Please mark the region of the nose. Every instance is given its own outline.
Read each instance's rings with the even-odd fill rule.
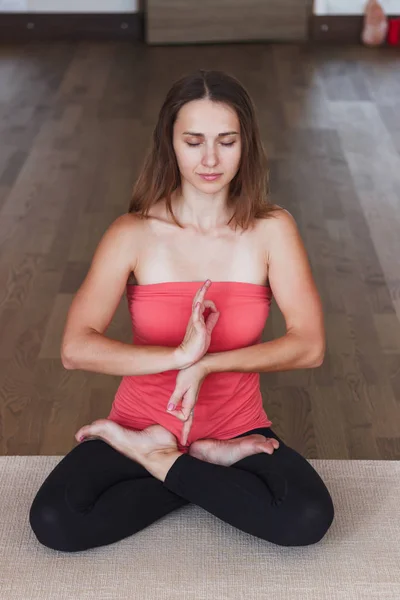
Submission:
[[[205,146],[205,149],[202,161],[202,164],[210,168],[215,167],[216,164],[218,164],[218,156],[216,151],[214,147],[213,146],[209,147]]]

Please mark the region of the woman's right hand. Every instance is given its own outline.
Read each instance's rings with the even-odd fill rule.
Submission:
[[[207,280],[197,292],[193,299],[192,308],[192,313],[188,323],[184,339],[177,349],[184,365],[180,368],[187,368],[202,358],[206,353],[210,345],[212,331],[217,323],[220,314],[213,301],[204,299],[205,295],[211,284],[211,280]],[[211,310],[205,323],[203,315],[206,308],[210,308]]]

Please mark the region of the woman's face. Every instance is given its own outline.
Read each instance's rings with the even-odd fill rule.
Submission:
[[[174,125],[173,140],[173,145],[182,179],[185,179],[196,188],[204,192],[215,193],[228,184],[235,176],[239,168],[241,152],[240,124],[236,112],[227,105],[213,102],[208,99],[201,99],[188,102],[179,111]],[[222,174],[214,180],[204,180],[201,175]]]

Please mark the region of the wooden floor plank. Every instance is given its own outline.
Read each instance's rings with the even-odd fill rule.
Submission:
[[[240,44],[154,47],[126,42],[71,42],[8,45],[0,50],[0,454],[66,454],[75,444],[74,434],[80,426],[107,415],[121,378],[94,373],[64,370],[60,358],[61,335],[69,305],[85,276],[99,240],[112,221],[128,209],[131,191],[163,100],[171,84],[182,75],[199,68],[222,69],[239,78],[256,104],[262,138],[270,161],[271,199],[289,210],[296,219],[323,303],[328,351],[320,368],[261,374],[260,379],[265,408],[276,432],[306,457],[344,459],[399,459],[400,385],[400,136],[400,56],[356,46],[315,47],[296,44]],[[123,297],[107,334],[126,343],[132,341],[129,314]],[[267,340],[284,334],[285,322],[274,299],[262,339]]]

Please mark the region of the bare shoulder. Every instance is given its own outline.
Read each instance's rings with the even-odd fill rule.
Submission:
[[[290,212],[286,209],[278,205],[274,205],[278,210],[274,211],[268,218],[261,219],[265,228],[265,231],[271,231],[272,232],[278,230],[278,231],[283,227],[288,227],[296,225],[296,221]]]
[[[109,228],[114,236],[125,236],[127,240],[131,240],[133,244],[143,229],[144,225],[144,220],[140,218],[137,214],[127,212],[121,215],[116,218],[111,224]]]
[[[280,209],[273,212],[273,216],[261,219],[261,228],[266,256],[267,264],[270,264],[270,258],[274,250],[278,250],[282,239],[296,235],[299,236],[297,224],[291,213],[286,209],[278,205],[273,205]]]
[[[142,221],[136,213],[127,212],[119,216],[113,221],[112,225],[114,225],[116,229],[125,229],[127,230],[137,228]]]
[[[144,226],[144,220],[140,218],[136,214],[127,212],[117,217],[108,227],[107,234],[116,245],[122,249],[120,250],[131,257],[131,268],[133,272],[137,262],[138,250],[140,247],[140,240]]]

